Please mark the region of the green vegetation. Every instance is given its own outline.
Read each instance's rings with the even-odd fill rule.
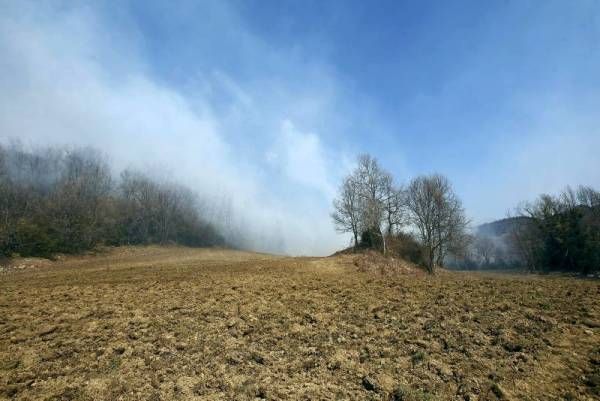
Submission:
[[[568,188],[558,196],[541,195],[536,201],[522,205],[517,211],[517,216],[486,224],[479,227],[472,241],[470,252],[454,265],[464,269],[514,269],[522,266],[532,272],[550,272],[555,271],[587,274],[600,270],[600,193],[592,188],[582,186],[574,190]]]
[[[600,268],[600,193],[588,187],[580,187],[576,192],[569,188],[558,196],[542,195],[536,202],[527,204],[522,209],[521,213],[526,218],[518,229],[514,231],[513,237],[514,245],[519,251],[526,265],[533,271],[551,271],[555,270],[579,272],[585,274]]]

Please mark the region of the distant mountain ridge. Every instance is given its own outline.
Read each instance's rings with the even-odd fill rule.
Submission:
[[[502,219],[479,225],[476,229],[476,234],[481,235],[493,237],[500,237],[504,236],[508,234],[513,230],[515,226],[523,223],[530,218],[523,216],[519,216],[517,217],[511,217]]]

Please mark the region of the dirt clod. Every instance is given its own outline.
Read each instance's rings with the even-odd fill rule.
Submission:
[[[380,389],[379,385],[375,379],[369,376],[364,376],[362,379],[362,385],[366,390],[375,392],[379,392],[381,390]]]

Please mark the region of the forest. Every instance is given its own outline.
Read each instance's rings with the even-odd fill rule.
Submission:
[[[26,149],[16,144],[0,147],[0,254],[7,256],[18,254],[22,256],[51,256],[56,253],[76,253],[92,249],[99,245],[165,244],[173,243],[191,246],[206,246],[225,245],[224,237],[202,216],[198,195],[186,187],[170,181],[154,179],[140,171],[124,170],[115,179],[105,155],[92,148],[54,148]]]

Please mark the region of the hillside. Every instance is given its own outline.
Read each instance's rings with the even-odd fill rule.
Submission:
[[[511,217],[497,220],[477,226],[476,230],[477,234],[495,237],[500,237],[508,234],[518,225],[528,220],[528,218],[520,216],[521,217]]]
[[[600,284],[596,281],[448,273],[429,276],[409,270],[370,269],[351,255],[322,258],[292,258],[217,249],[193,249],[178,247],[125,247],[82,257],[68,257],[40,267],[6,270],[0,277],[0,397],[4,399],[148,400],[287,399],[455,400],[532,399],[593,399],[598,396],[600,308],[596,300]]]

